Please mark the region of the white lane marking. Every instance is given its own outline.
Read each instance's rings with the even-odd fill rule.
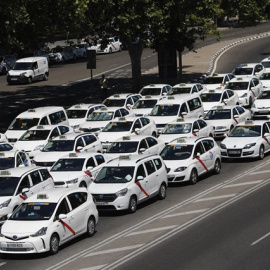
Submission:
[[[116,252],[129,250],[139,248],[145,244],[137,244],[139,245],[127,246],[119,248],[117,248],[105,250],[94,252],[92,252],[84,256],[84,257],[88,257],[92,256],[101,255],[105,254],[112,253]]]
[[[226,198],[230,198],[235,196],[237,194],[225,194],[227,195],[222,195],[218,196],[210,197],[198,199],[195,201],[194,202],[194,203],[199,202],[214,200]]]
[[[163,211],[144,220],[139,223],[124,230],[110,237],[105,239],[97,244],[81,251],[76,253],[73,255],[47,268],[47,270],[55,270],[59,269],[68,264],[87,254],[92,251],[102,247],[124,236],[124,235],[136,230],[139,228],[144,226],[159,219],[163,216],[184,206],[195,201],[196,199],[206,195],[223,187],[230,183],[238,180],[247,175],[250,175],[250,172],[257,170],[265,166],[270,164],[270,160],[266,160],[256,166],[249,169],[239,174],[234,177],[229,179],[224,182],[210,188],[198,194],[194,195],[194,196],[171,207],[166,209]],[[261,184],[268,184],[268,182],[266,181]]]
[[[103,264],[105,265],[92,266],[94,267],[79,269],[80,270],[97,270],[101,269],[107,265],[108,264]]]
[[[188,215],[193,214],[206,212],[206,211],[210,209],[208,208],[204,209],[200,209],[196,210],[188,211],[177,213],[172,214],[164,216],[165,217],[161,217],[161,219],[163,219],[173,217],[185,215]]]
[[[161,231],[166,230],[168,230],[176,227],[178,225],[171,225],[173,226],[168,226],[162,227],[151,229],[140,231],[134,232],[127,235],[124,236],[127,237],[135,235],[144,234],[148,233]]]
[[[6,264],[6,262],[2,262],[1,264],[0,262],[0,267]]]
[[[251,246],[255,245],[256,244],[270,235],[270,232],[268,233],[257,240],[252,243]]]
[[[262,174],[266,173],[270,173],[270,170],[263,170],[265,171],[260,171],[252,172],[251,175]]]
[[[261,183],[263,180],[258,180],[256,181],[252,181],[240,183],[228,185],[223,187],[224,188],[238,187],[239,186],[252,185]]]

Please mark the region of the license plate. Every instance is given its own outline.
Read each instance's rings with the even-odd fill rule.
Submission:
[[[7,248],[23,248],[23,244],[17,243],[7,243]]]
[[[260,110],[259,113],[268,113],[270,111],[268,110]]]
[[[242,152],[239,150],[233,150],[228,152],[230,153],[228,154],[240,154]]]
[[[11,81],[17,81],[17,78],[11,78]]]
[[[108,202],[96,202],[97,205],[108,205]]]

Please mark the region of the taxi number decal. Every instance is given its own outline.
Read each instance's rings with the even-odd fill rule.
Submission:
[[[198,160],[207,172],[208,171],[209,171],[205,164],[203,162],[200,158],[196,157],[196,160]]]
[[[144,194],[148,197],[149,197],[149,195],[143,188],[139,182],[136,182],[136,184]]]
[[[76,234],[74,230],[65,222],[63,220],[59,220],[60,223],[64,226],[74,235]]]
[[[87,176],[92,177],[92,176],[91,172],[87,171],[84,171],[84,172]]]
[[[195,133],[191,134],[194,136],[197,136],[197,134]]]
[[[263,137],[263,138],[270,146],[270,143],[267,138]]]
[[[19,196],[22,200],[26,200],[28,198],[26,197],[21,194]]]

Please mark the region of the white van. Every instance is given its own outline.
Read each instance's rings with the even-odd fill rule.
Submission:
[[[41,125],[59,125],[57,124],[69,125],[68,117],[64,108],[59,106],[47,106],[45,107],[39,107],[32,109],[30,109],[18,115],[12,122],[5,133],[6,136],[9,142],[13,144],[29,129],[34,126]]]
[[[204,116],[204,110],[202,102],[199,94],[196,93],[192,94],[184,94],[177,96],[167,96],[163,99],[156,103],[155,107],[152,110],[149,116],[155,123],[157,128],[158,132],[162,131],[168,122],[176,121],[178,117],[187,118],[198,118]]]
[[[31,81],[42,80],[48,80],[49,72],[49,70],[48,61],[46,57],[27,57],[29,58],[24,58],[17,60],[14,66],[7,74],[7,82],[8,84],[19,83],[27,83],[31,84],[33,82]]]

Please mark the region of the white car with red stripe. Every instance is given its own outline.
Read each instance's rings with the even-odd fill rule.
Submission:
[[[251,119],[251,115],[250,111],[238,105],[230,106],[221,105],[213,107],[210,111],[209,109],[208,113],[205,115],[204,119],[208,124],[212,124],[214,128],[214,137],[223,137],[229,133],[233,128],[236,125],[240,122],[250,119]]]
[[[122,42],[116,37],[111,37],[107,39],[100,39],[98,40],[96,45],[90,47],[91,50],[96,50],[96,53],[105,53],[120,52],[122,49]]]
[[[106,159],[103,154],[99,153],[71,153],[68,155],[64,156],[57,161],[55,163],[50,170],[50,174],[52,175],[54,181],[55,187],[75,187],[73,186],[80,187],[88,187],[94,179],[101,168],[105,165]]]
[[[12,213],[26,198],[31,196],[42,190],[50,189],[54,187],[54,183],[52,178],[47,169],[43,167],[29,166],[27,167],[21,167],[0,171],[0,224],[4,222],[7,218],[7,215]]]
[[[118,108],[123,107],[124,107],[129,110],[131,109],[131,108],[135,103],[138,100],[143,97],[139,94],[125,93],[121,93],[119,94],[115,94],[106,98],[103,102],[104,105],[109,108],[114,107]]]
[[[270,121],[266,121],[258,120],[255,121],[249,120],[238,124],[222,142],[220,146],[221,150],[221,154],[223,159],[246,158],[254,158],[263,159],[266,153],[270,152]]]
[[[89,190],[96,200],[98,210],[128,210],[128,212],[133,213],[137,210],[137,205],[157,195],[159,199],[165,199],[168,181],[167,180],[167,173],[165,165],[163,161],[159,155],[142,156],[134,155],[128,155],[126,156],[121,156],[110,161],[101,169],[93,183],[89,186]]]
[[[165,142],[166,144],[178,138],[183,137],[181,138],[188,137],[213,137],[214,135],[214,130],[212,124],[207,122],[200,118],[185,118],[187,119],[180,118],[176,119],[178,120],[167,124],[160,134],[159,139]]]
[[[201,138],[180,138],[173,141],[166,146],[160,155],[163,159],[166,165],[168,174],[168,182],[181,182],[188,181],[192,184],[196,184],[198,177],[213,170],[214,174],[219,174],[221,169],[221,156],[219,147],[213,138],[209,137],[205,137]]]
[[[85,234],[90,237],[94,235],[96,226],[99,218],[96,206],[91,195],[86,189],[77,188],[75,189],[53,189],[39,193],[29,198],[22,204],[18,208],[1,227],[0,236],[0,253],[26,254],[48,252],[55,255],[58,251],[60,246],[80,235]]]

